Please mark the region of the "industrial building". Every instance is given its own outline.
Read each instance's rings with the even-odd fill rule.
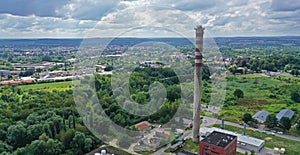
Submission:
[[[252,150],[258,153],[264,148],[265,141],[252,137],[245,135],[240,134],[225,130],[217,128],[212,128],[202,127],[204,128],[200,128],[200,135],[209,135],[209,133],[216,131],[227,134],[232,135],[237,137],[237,147],[247,150],[251,151]]]
[[[293,111],[289,109],[284,109],[280,111],[276,116],[277,120],[280,121],[282,117],[286,117],[290,119],[292,119],[292,118],[294,115],[294,111]]]
[[[253,119],[255,119],[260,123],[264,123],[265,122],[267,118],[270,114],[269,112],[265,110],[260,110],[262,111],[259,111],[252,116]]]
[[[216,131],[212,131],[208,136],[201,140],[200,145],[199,154],[202,155],[236,155],[237,138],[238,137],[227,133]]]

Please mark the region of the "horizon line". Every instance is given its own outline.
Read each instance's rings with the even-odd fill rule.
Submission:
[[[178,37],[174,36],[174,37],[169,36],[163,37],[134,37],[130,36],[126,37],[126,36],[124,37],[91,37],[87,38],[81,37],[23,37],[9,37],[1,38],[0,36],[0,40],[11,40],[16,39],[20,40],[25,39],[23,40],[36,39],[106,39],[123,38],[141,39],[152,39],[167,38],[171,38],[169,39],[175,38],[173,39],[180,38],[185,38],[183,37]],[[268,37],[272,38],[281,37],[300,37],[300,35],[272,35],[254,36],[242,36],[244,35],[238,36],[238,35],[236,36],[223,36],[207,37],[210,38],[261,38]],[[193,39],[193,37],[191,38],[186,38],[189,39]]]

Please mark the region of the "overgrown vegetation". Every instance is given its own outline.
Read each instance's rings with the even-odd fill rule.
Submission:
[[[298,134],[295,130],[295,126],[293,126],[299,118],[299,114],[300,104],[292,99],[292,94],[298,90],[300,90],[300,79],[292,77],[285,76],[271,77],[266,77],[261,75],[255,74],[250,74],[246,75],[231,75],[227,76],[227,87],[226,100],[220,114],[220,117],[225,117],[225,119],[229,121],[238,123],[242,123],[244,114],[248,113],[252,115],[261,110],[266,110],[272,114],[275,115],[283,109],[290,109],[294,111],[295,115],[291,122],[291,130],[292,134]],[[234,92],[239,88],[244,94],[244,98],[236,98]],[[275,123],[270,123],[269,127],[273,127],[278,124],[271,125]]]

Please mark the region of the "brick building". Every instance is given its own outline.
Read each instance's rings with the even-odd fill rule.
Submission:
[[[236,155],[237,140],[237,136],[232,135],[216,131],[214,131],[211,133],[200,142],[200,146],[199,153],[201,155]]]

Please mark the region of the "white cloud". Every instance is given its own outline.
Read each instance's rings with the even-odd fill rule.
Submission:
[[[95,35],[104,36],[114,36],[127,31],[135,27],[148,26],[161,27],[167,29],[171,29],[189,36],[194,36],[193,27],[197,24],[201,24],[206,27],[206,31],[216,36],[259,35],[299,35],[300,19],[299,15],[300,11],[300,1],[296,0],[288,0],[284,1],[274,0],[212,0],[208,1],[198,0],[185,0],[181,1],[167,0],[113,0],[109,1],[101,0],[90,0],[50,1],[41,4],[44,0],[39,1],[35,0],[31,1],[30,5],[35,6],[30,8],[28,3],[21,3],[21,0],[6,2],[0,1],[0,24],[1,32],[0,37],[20,37],[29,36],[49,37],[53,36],[62,37],[83,37],[89,29],[92,29],[97,23]],[[146,28],[144,29],[136,29],[125,34],[132,36],[173,36],[174,33],[153,28]],[[13,8],[17,1],[21,4]]]
[[[69,18],[73,18],[85,20],[97,20],[101,19],[101,17],[113,10],[118,5],[120,1],[118,0],[108,0],[110,1],[104,0],[71,0],[71,2],[67,4],[56,10],[56,13],[61,16],[63,16]]]
[[[94,26],[97,23],[94,21],[86,20],[64,19],[56,17],[40,17],[32,15],[30,16],[18,16],[7,14],[1,14],[0,17],[2,19],[0,22],[0,28],[2,32],[0,35],[1,38],[12,37],[20,37],[24,38],[29,37],[63,37],[61,38],[70,37],[76,37],[83,36],[86,31]]]
[[[149,7],[140,7],[133,9],[126,9],[122,10],[109,14],[103,18],[97,25],[93,31],[92,35],[100,35],[97,37],[106,36],[117,36],[122,33],[127,33],[123,35],[130,36],[142,37],[149,36],[155,37],[160,36],[175,36],[179,37],[177,33],[180,33],[185,36],[189,36],[193,35],[193,28],[196,24],[191,18],[181,11],[178,10],[165,8],[148,6]]]
[[[69,1],[67,0],[61,0],[57,1],[49,0],[32,0],[28,1],[20,0],[3,0],[1,1],[0,2],[0,13],[6,13],[14,15],[25,16],[34,15],[38,16],[47,17],[57,16],[55,12],[56,8],[67,3]]]
[[[274,11],[293,11],[300,10],[300,1],[298,0],[272,0],[272,4],[271,6]]]

